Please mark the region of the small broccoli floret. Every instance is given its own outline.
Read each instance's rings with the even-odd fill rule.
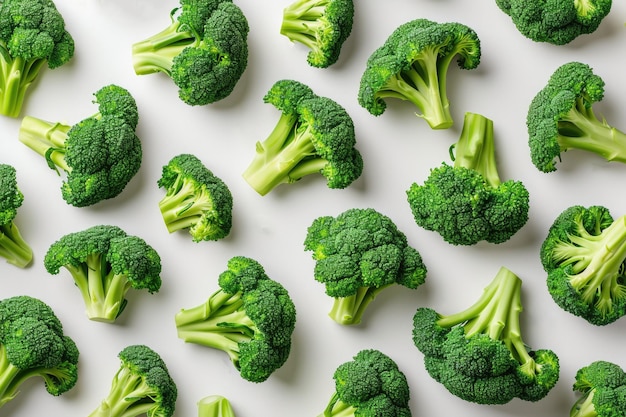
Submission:
[[[180,0],[180,5],[171,12],[171,23],[160,32],[132,45],[132,55],[134,71],[138,76],[160,72],[167,74],[179,89],[179,96],[182,101],[190,105],[206,105],[223,99],[230,95],[247,67],[248,55],[247,37],[249,30],[248,22],[241,9],[230,0]]]
[[[600,360],[592,363],[579,369],[575,376],[575,382],[573,385],[573,390],[581,394],[579,398],[574,404],[570,412],[570,417],[619,417],[624,415],[626,408],[626,374],[622,368],[618,365],[610,362]]]
[[[104,200],[113,198],[119,195],[139,170],[142,160],[142,145],[135,132],[138,121],[138,113],[135,100],[127,90],[116,85],[108,85],[94,93],[95,99],[94,103],[98,104],[98,112],[91,116],[71,126],[58,122],[51,122],[30,116],[24,117],[19,130],[19,140],[27,146],[45,158],[49,167],[59,173],[59,169],[67,175],[60,188],[63,199],[69,204],[76,207],[90,206]]]
[[[284,9],[280,33],[293,42],[299,42],[310,49],[306,59],[310,66],[321,68],[327,68],[338,60],[342,46],[349,36],[352,30],[354,14],[353,0],[296,0]]]
[[[129,235],[117,226],[107,225],[97,225],[80,231],[67,234],[51,244],[44,258],[44,265],[49,274],[57,275],[61,268],[65,268],[71,275],[83,298],[87,316],[91,320],[111,323],[115,321],[124,310],[127,304],[126,294],[132,289],[138,290],[145,289],[150,293],[158,292],[161,285],[161,260],[157,252],[141,238]]]
[[[197,404],[198,412],[198,417],[235,417],[235,414],[230,402],[226,397],[219,395],[211,395],[201,399]]]
[[[463,128],[458,141],[451,149],[452,165],[445,163],[431,170],[429,176],[422,185],[413,183],[407,191],[407,199],[416,223],[427,230],[435,231],[441,235],[445,241],[455,245],[473,245],[483,240],[496,244],[509,240],[528,221],[529,201],[529,193],[522,182],[511,180],[502,182],[499,177],[495,155],[493,121],[479,114],[465,113]]]
[[[230,232],[232,225],[232,218],[233,198],[228,186],[202,163],[196,156],[189,154],[181,154],[174,157],[163,167],[161,176],[157,183],[160,188],[164,188],[166,193],[159,203],[159,208],[168,231],[172,233],[179,230],[187,229],[194,242],[211,240],[215,241],[226,237]]]
[[[63,332],[62,324],[49,305],[36,298],[21,295],[0,300],[0,408],[18,395],[23,383],[31,377],[41,377],[44,381],[47,392],[54,396],[58,396],[72,389],[78,380],[78,363],[79,351],[73,340]]]
[[[614,220],[607,208],[602,206],[585,207],[577,205],[567,208],[554,220],[541,247],[540,256],[542,264],[547,274],[547,284],[549,292],[556,303],[562,309],[582,318],[595,325],[607,325],[626,315],[626,214]]]
[[[325,293],[334,299],[329,316],[338,323],[344,325],[355,325],[360,323],[367,307],[381,291],[390,286],[396,284],[415,289],[425,282],[427,270],[418,251],[408,245],[406,236],[397,227],[390,218],[371,208],[363,209],[353,208],[347,210],[335,217],[323,216],[315,219],[308,229],[304,244],[305,250],[312,252],[312,256],[316,263],[314,270],[314,278],[325,285]]]
[[[296,312],[294,304],[287,291],[281,284],[269,278],[260,264],[253,259],[241,256],[235,256],[228,261],[228,269],[220,274],[218,282],[220,288],[210,295],[205,302],[197,306],[179,311],[175,316],[178,337],[187,342],[220,350],[227,353],[233,365],[244,379],[252,382],[259,383],[264,381],[287,361],[291,348],[291,339],[296,320]]]
[[[15,222],[18,210],[22,205],[24,198],[23,194],[19,188],[17,182],[17,176],[15,168],[9,164],[0,164],[0,257],[6,258],[7,262],[23,269],[32,263],[33,253],[32,249],[22,236]]]
[[[361,78],[358,99],[359,104],[373,115],[380,116],[386,109],[386,99],[392,98],[409,101],[419,110],[418,116],[426,120],[432,129],[445,129],[451,127],[453,123],[447,92],[447,73],[452,62],[456,59],[460,69],[474,70],[480,63],[481,51],[479,38],[473,29],[459,23],[441,23],[423,19],[416,19],[403,24],[396,29],[381,46],[369,58]]]
[[[356,148],[356,138],[353,120],[344,108],[332,99],[315,95],[308,86],[293,80],[280,80],[275,83],[264,97],[264,102],[271,104],[279,110],[281,114],[274,128],[265,140],[257,142],[255,156],[243,174],[243,178],[261,195],[265,195],[281,184],[293,183],[308,175],[321,174],[326,178],[328,187],[332,189],[342,189],[347,187],[361,175],[363,167],[362,156]]]
[[[18,117],[22,109],[27,92],[32,84],[38,79],[42,69],[46,66],[52,70],[66,64],[74,55],[74,41],[71,35],[65,29],[65,22],[52,0],[5,0],[0,3],[0,114],[11,117]]]
[[[95,410],[88,417],[134,417],[141,416],[170,417],[174,415],[177,396],[177,387],[169,372],[165,363],[159,354],[146,345],[129,345],[119,352],[120,366],[113,378],[109,393]]]
[[[414,316],[413,340],[416,346],[424,355],[425,368],[430,375],[444,386],[454,395],[464,400],[480,404],[506,404],[514,398],[535,402],[545,397],[555,385],[559,377],[559,359],[551,349],[533,350],[523,342],[519,318],[522,309],[521,290],[522,281],[511,271],[503,266],[475,303],[465,310],[449,315],[443,315],[428,307],[419,307]]]

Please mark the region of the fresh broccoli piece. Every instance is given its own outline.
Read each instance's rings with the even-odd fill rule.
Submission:
[[[308,175],[321,174],[326,178],[328,187],[332,189],[342,189],[347,187],[361,175],[363,167],[362,156],[355,147],[356,143],[355,128],[351,117],[344,108],[332,99],[314,94],[308,86],[293,80],[278,80],[264,97],[264,102],[271,104],[282,112],[272,132],[261,142],[257,142],[255,156],[244,172],[243,177],[255,191],[264,196],[281,184],[295,182]]]
[[[18,117],[23,107],[26,95],[31,85],[36,82],[44,66],[54,69],[66,64],[74,55],[74,41],[71,35],[66,31],[64,20],[52,0],[3,0],[0,4],[0,114],[10,117]]]
[[[607,208],[602,206],[585,207],[576,205],[567,208],[554,220],[541,247],[540,258],[547,275],[547,284],[549,292],[556,303],[562,309],[595,325],[605,325],[613,322],[626,314],[626,214],[614,220]]]
[[[449,315],[443,315],[428,307],[419,307],[414,316],[413,340],[416,346],[424,355],[425,368],[432,378],[440,383],[452,394],[464,400],[480,404],[506,404],[514,398],[535,402],[545,397],[558,381],[560,368],[557,355],[551,349],[533,350],[523,342],[519,318],[522,309],[521,296],[522,280],[507,268],[502,267],[475,303],[465,310]]]
[[[536,42],[544,42],[559,45],[568,44],[579,36],[595,32],[603,20],[609,13],[612,5],[612,0],[495,0],[498,7],[511,17],[512,21],[520,33],[527,38]]]
[[[113,378],[109,393],[95,410],[88,417],[134,417],[141,416],[170,417],[174,415],[177,396],[177,387],[169,372],[165,363],[159,354],[146,345],[129,345],[119,352],[120,366]]]
[[[32,263],[33,253],[32,249],[22,236],[15,222],[15,217],[24,200],[24,196],[17,183],[17,176],[15,168],[10,165],[0,163],[0,257],[6,258],[7,262],[23,269]]]
[[[161,260],[156,250],[139,237],[129,235],[117,226],[107,225],[97,225],[80,231],[67,234],[51,244],[44,258],[44,266],[50,274],[57,275],[62,267],[70,273],[83,298],[89,320],[113,323],[124,310],[127,304],[126,294],[132,289],[138,290],[145,289],[150,293],[158,292],[161,285]]]
[[[592,363],[579,369],[575,376],[575,382],[573,385],[573,390],[581,394],[579,398],[573,406],[570,413],[570,417],[617,417],[624,416],[626,412],[626,374],[622,368],[618,365],[610,362],[599,360]]]
[[[143,75],[161,72],[170,77],[179,89],[179,96],[182,101],[192,106],[209,104],[223,99],[230,95],[247,67],[248,55],[248,47],[247,40],[249,29],[248,21],[241,9],[230,0],[180,0],[180,5],[171,12],[171,23],[161,31],[132,45],[132,57],[134,70],[137,75]]]
[[[135,132],[138,121],[138,113],[135,100],[127,90],[116,85],[108,85],[94,93],[95,99],[94,103],[98,104],[98,112],[91,116],[71,126],[60,122],[51,122],[30,116],[24,117],[19,130],[19,140],[27,146],[45,158],[49,167],[59,173],[59,169],[67,175],[60,188],[63,199],[69,204],[76,207],[85,207],[119,195],[139,170],[142,160],[142,145]]]
[[[529,201],[529,193],[522,182],[511,180],[502,182],[497,171],[492,120],[475,113],[465,113],[463,128],[458,141],[451,149],[452,165],[445,163],[431,170],[429,176],[421,186],[414,182],[407,191],[407,199],[416,223],[427,230],[435,231],[441,235],[445,241],[455,245],[472,245],[482,241],[498,244],[510,239],[528,221]]]
[[[198,417],[235,417],[234,411],[229,401],[226,397],[219,395],[211,395],[201,399],[197,404],[198,410]]]
[[[376,349],[365,349],[357,353],[352,360],[339,365],[334,372],[335,390],[323,412],[317,417],[346,417],[369,416],[402,417],[411,417],[411,412],[409,406],[410,392],[408,383],[406,378],[393,359]]]
[[[306,59],[309,65],[319,68],[326,68],[338,61],[342,46],[349,36],[352,30],[354,14],[354,7],[353,0],[296,0],[283,9],[283,16],[281,24],[280,33],[285,36],[291,41],[300,43],[310,49]]]
[[[294,304],[287,291],[281,284],[269,278],[261,265],[255,260],[241,256],[235,256],[228,261],[227,270],[221,273],[218,280],[219,288],[200,305],[186,309],[182,309],[174,316],[178,337],[184,341],[220,350],[226,353],[234,366],[245,380],[257,383],[265,381],[271,374],[285,363],[291,350],[291,339],[296,320],[296,312]]]
[[[211,240],[215,241],[226,237],[230,232],[232,225],[233,198],[228,186],[207,168],[203,164],[196,156],[189,154],[181,154],[174,157],[163,167],[161,176],[157,183],[160,188],[164,188],[166,193],[159,203],[159,208],[168,231],[172,233],[187,228],[194,242]]]
[[[16,397],[26,380],[32,377],[41,377],[44,381],[47,392],[55,397],[63,394],[74,387],[78,379],[78,363],[79,351],[73,340],[64,333],[62,324],[49,305],[38,299],[28,296],[20,295],[0,300],[0,407]]]
[[[325,293],[334,299],[329,315],[336,322],[343,325],[355,325],[360,323],[367,307],[381,291],[395,283],[414,290],[425,282],[427,270],[418,251],[408,245],[406,236],[397,227],[390,218],[370,208],[351,208],[335,217],[323,216],[315,219],[308,228],[304,244],[305,250],[312,252],[312,256],[316,263],[314,269],[314,278],[325,285]]]
[[[372,115],[379,116],[387,109],[386,99],[391,98],[409,101],[419,110],[418,116],[424,119],[432,129],[445,129],[451,127],[453,123],[447,91],[447,73],[452,62],[456,58],[459,68],[469,70],[474,69],[480,64],[481,50],[480,41],[474,30],[460,23],[441,23],[423,19],[415,19],[399,26],[369,58],[361,78],[358,94],[358,103]]]
[[[546,85],[533,99],[529,107],[527,119],[530,152],[533,164],[542,172],[551,172],[556,170],[556,162],[561,159],[561,153],[573,149],[591,152],[609,161],[617,161],[626,164],[626,134],[607,123],[606,119],[598,119],[593,110],[593,104],[604,99],[605,84],[601,77],[594,74],[591,67],[581,62],[573,61],[562,65],[551,75]]]

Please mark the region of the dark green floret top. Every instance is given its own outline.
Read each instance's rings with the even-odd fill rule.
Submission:
[[[571,408],[570,417],[617,417],[624,416],[626,408],[626,372],[618,365],[614,363],[602,360],[597,360],[581,368],[576,372],[575,381],[572,387],[575,392],[580,394],[578,399]]]
[[[29,244],[22,236],[16,224],[15,219],[24,200],[24,196],[17,183],[17,174],[15,168],[11,165],[0,163],[0,257],[5,258],[7,262],[20,268],[24,268],[28,266],[32,263],[33,255],[33,251]]]

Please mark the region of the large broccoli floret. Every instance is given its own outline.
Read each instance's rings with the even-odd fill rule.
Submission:
[[[482,404],[504,404],[515,398],[534,402],[544,398],[555,385],[559,377],[559,359],[551,349],[532,350],[523,341],[519,318],[522,309],[521,296],[522,281],[511,271],[503,266],[475,303],[465,310],[449,315],[443,315],[428,307],[419,307],[414,316],[413,340],[416,346],[424,355],[425,368],[432,378],[445,386],[450,393],[466,401]]]
[[[607,208],[602,206],[585,207],[576,205],[567,208],[554,220],[541,247],[540,255],[542,264],[547,274],[547,284],[549,292],[556,303],[562,309],[582,318],[595,325],[605,325],[613,322],[626,314],[626,214],[614,220]]]
[[[15,222],[15,218],[19,209],[23,203],[24,197],[17,183],[17,177],[15,168],[9,164],[0,164],[0,256],[6,259],[10,263],[18,267],[23,268],[27,267],[32,261],[33,257],[33,252],[31,247],[22,236]]]
[[[468,70],[475,69],[480,63],[481,51],[479,38],[473,29],[459,23],[441,23],[423,19],[416,19],[403,24],[396,29],[381,46],[369,58],[361,78],[358,96],[358,103],[369,112],[376,116],[381,115],[386,109],[386,99],[390,98],[410,101],[419,111],[418,116],[426,120],[432,129],[445,129],[451,127],[453,123],[447,92],[447,73],[452,62],[456,59],[459,67]]]
[[[382,290],[397,283],[413,290],[425,282],[427,270],[418,251],[409,245],[406,236],[397,227],[390,218],[373,209],[351,208],[335,217],[323,216],[314,220],[308,229],[304,244],[305,250],[311,251],[315,261],[314,278],[325,285],[325,293],[334,299],[329,315],[337,323],[345,325],[359,324],[367,307]]]
[[[74,41],[72,37],[65,29],[65,22],[52,0],[3,0],[0,4],[0,114],[11,117],[18,117],[22,109],[27,91],[32,84],[37,80],[42,69],[45,65],[52,70],[66,64],[74,55]]]
[[[91,116],[71,126],[58,122],[51,122],[29,116],[23,118],[19,132],[20,141],[45,158],[50,168],[58,172],[63,171],[66,175],[61,188],[62,197],[68,204],[78,207],[88,206],[119,195],[139,170],[142,160],[142,145],[135,132],[138,121],[137,105],[133,97],[126,89],[113,84],[101,88],[94,93],[95,99],[94,103],[98,104],[98,112]]]
[[[229,0],[180,0],[180,5],[171,12],[171,23],[160,32],[132,45],[132,55],[134,70],[138,76],[160,72],[167,74],[179,89],[179,96],[182,101],[190,105],[206,105],[223,99],[230,95],[247,67],[248,55],[247,39],[249,28],[247,19],[240,8]]]
[[[573,390],[581,394],[579,398],[574,404],[570,412],[570,417],[620,417],[625,415],[626,411],[626,374],[622,368],[617,364],[606,361],[599,360],[592,363],[579,369],[575,376],[575,381],[573,385]]]
[[[352,30],[354,14],[354,7],[353,0],[296,0],[284,8],[280,32],[293,42],[301,43],[310,49],[306,60],[312,67],[325,68],[333,64],[338,60],[342,46],[349,36]]]
[[[445,241],[455,245],[472,245],[482,241],[498,244],[510,239],[528,220],[529,202],[529,193],[522,182],[511,180],[502,182],[499,177],[495,155],[493,121],[479,114],[465,113],[463,128],[458,141],[451,149],[452,165],[445,163],[431,170],[429,175],[422,185],[413,183],[407,191],[407,199],[416,223],[423,228],[439,233]]]
[[[177,396],[177,387],[169,372],[165,363],[159,354],[146,345],[129,345],[119,352],[120,366],[112,380],[110,391],[100,404],[88,417],[136,417],[141,416],[170,417],[174,415]]]
[[[228,261],[228,269],[220,274],[218,279],[219,289],[213,293],[200,305],[190,308],[180,310],[175,316],[178,337],[186,342],[214,348],[227,353],[233,365],[244,379],[252,382],[259,383],[264,381],[287,361],[291,348],[291,339],[296,320],[296,312],[294,304],[287,291],[280,283],[269,278],[260,264],[253,259],[241,256],[235,256]]]
[[[41,377],[44,381],[47,392],[55,396],[61,395],[74,387],[78,379],[78,363],[79,351],[73,340],[64,333],[62,324],[49,305],[36,298],[22,295],[0,300],[0,408],[18,395],[25,381],[32,377]]]
[[[181,154],[174,157],[163,167],[161,176],[157,183],[160,188],[164,188],[166,193],[159,203],[159,208],[168,231],[172,233],[179,230],[187,229],[194,242],[222,239],[229,234],[232,226],[232,220],[233,198],[228,186],[202,163],[196,156],[189,154]]]
[[[161,285],[161,260],[156,250],[139,237],[129,235],[117,226],[107,225],[97,225],[80,231],[67,234],[51,244],[44,258],[44,265],[49,274],[57,275],[61,268],[65,268],[71,275],[82,296],[86,309],[86,314],[90,320],[113,323],[124,310],[127,304],[126,294],[132,289],[138,290],[145,289],[150,293],[158,292]]]
[[[265,195],[283,183],[293,183],[308,175],[321,174],[326,178],[328,187],[332,189],[342,189],[347,187],[361,175],[363,168],[362,156],[355,147],[356,143],[355,129],[352,118],[343,107],[330,98],[318,96],[307,86],[295,80],[278,80],[264,97],[264,102],[271,104],[279,110],[281,114],[274,128],[265,140],[257,142],[255,156],[243,174],[244,179],[261,195]]]

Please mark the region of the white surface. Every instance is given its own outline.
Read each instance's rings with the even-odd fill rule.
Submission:
[[[25,200],[15,221],[35,252],[34,264],[24,271],[0,261],[0,297],[27,294],[41,298],[52,306],[81,350],[79,384],[60,398],[47,395],[40,380],[30,380],[16,399],[2,408],[0,416],[87,416],[106,394],[119,363],[116,354],[128,344],[147,343],[163,356],[179,389],[176,416],[196,416],[196,400],[217,393],[229,398],[238,416],[318,416],[333,391],[332,371],[363,348],[378,348],[393,358],[407,375],[411,390],[411,408],[414,416],[566,416],[575,398],[571,388],[576,370],[594,360],[605,359],[626,366],[623,356],[626,328],[624,319],[605,327],[595,327],[559,309],[550,298],[537,253],[552,219],[570,204],[604,204],[616,215],[626,213],[626,204],[621,192],[626,166],[607,163],[592,154],[566,153],[556,173],[542,174],[530,163],[525,126],[526,109],[530,101],[558,65],[575,59],[588,63],[607,81],[606,99],[594,108],[618,128],[626,129],[623,71],[626,66],[626,3],[617,1],[597,32],[561,47],[535,43],[521,36],[492,0],[422,0],[356,1],[354,30],[344,46],[339,62],[325,70],[308,67],[305,48],[291,43],[279,33],[282,10],[290,1],[237,0],[250,22],[250,64],[231,97],[205,107],[191,107],[178,100],[176,86],[164,75],[135,76],[131,65],[130,45],[164,28],[176,0],[56,0],[76,43],[75,57],[68,66],[42,72],[38,83],[29,93],[23,114],[75,123],[93,112],[92,93],[105,84],[116,83],[129,89],[138,102],[140,117],[138,132],[143,142],[145,156],[141,170],[120,197],[88,208],[72,208],[60,198],[60,180],[35,153],[16,140],[20,119],[0,118],[1,162],[15,165]],[[417,306],[431,306],[444,313],[457,311],[473,302],[502,265],[523,278],[522,336],[534,348],[551,348],[561,357],[562,373],[558,384],[545,399],[535,404],[518,400],[502,406],[477,406],[454,397],[425,373],[422,354],[411,344],[411,318]],[[415,225],[404,193],[411,183],[424,181],[430,169],[448,158],[448,148],[458,137],[464,111],[480,112],[494,121],[501,177],[523,180],[531,194],[530,221],[506,244],[455,247]],[[182,342],[176,335],[173,316],[181,308],[200,304],[217,286],[216,280],[230,256],[247,255],[262,263],[270,276],[286,286],[297,305],[298,317],[290,360],[264,383],[252,384],[242,379],[222,352]],[[391,217],[422,255],[429,271],[426,284],[414,291],[399,287],[389,288],[372,303],[359,327],[340,327],[326,316],[332,303],[312,276],[314,263],[302,245],[307,226],[319,215],[335,215],[351,207],[372,207]],[[345,106],[354,119],[365,168],[363,176],[346,190],[328,190],[322,177],[311,177],[291,186],[283,185],[265,197],[258,196],[240,176],[254,154],[254,144],[270,131],[279,116],[275,108],[262,102],[262,96],[277,79],[294,78]],[[439,21],[459,21],[475,29],[482,41],[482,63],[475,71],[461,71],[454,66],[449,70],[449,96],[456,125],[448,131],[432,131],[408,103],[390,102],[386,113],[376,119],[357,104],[357,89],[366,59],[400,23],[423,17]],[[116,324],[93,323],[86,318],[82,301],[68,273],[49,276],[41,261],[50,243],[67,233],[107,222],[143,238],[160,252],[163,264],[161,292],[130,292],[128,308]],[[168,235],[156,206],[164,192],[155,185],[162,167],[174,154],[192,152],[229,185],[234,197],[234,223],[231,235],[223,241],[193,243],[185,232]]]

